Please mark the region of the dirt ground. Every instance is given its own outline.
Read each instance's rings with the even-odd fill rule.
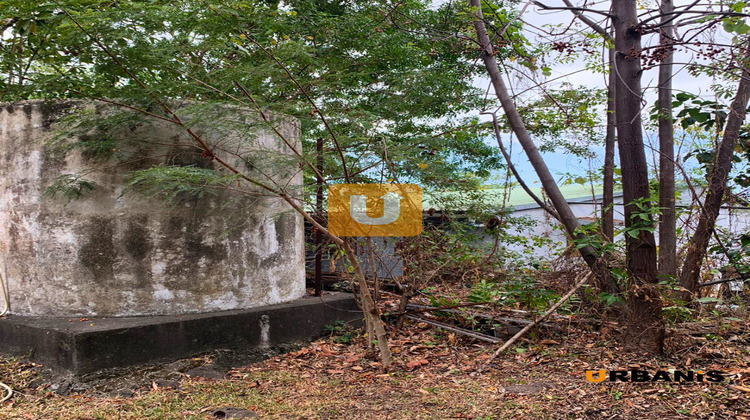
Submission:
[[[536,332],[490,363],[495,346],[415,322],[392,334],[391,347],[400,366],[393,372],[384,372],[378,362],[367,354],[360,332],[337,328],[331,336],[256,364],[244,366],[242,358],[224,351],[168,364],[112,371],[81,381],[45,373],[44,367],[17,360],[0,359],[0,380],[14,387],[15,395],[0,406],[0,419],[199,419],[222,418],[315,419],[750,419],[750,322],[717,318],[672,327],[666,355],[655,359],[623,352],[615,343],[613,329],[597,329],[571,322],[566,328]],[[719,370],[727,377],[721,382],[605,382],[591,383],[585,379],[585,370],[617,370]],[[490,361],[488,370],[480,371]]]

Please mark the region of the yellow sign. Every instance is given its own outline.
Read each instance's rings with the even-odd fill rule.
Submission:
[[[422,192],[419,186],[412,184],[336,184],[329,187],[328,192],[328,228],[331,233],[338,236],[415,236],[422,232]]]

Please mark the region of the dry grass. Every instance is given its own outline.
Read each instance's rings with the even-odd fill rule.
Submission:
[[[38,378],[39,367],[14,360],[0,359],[0,379],[19,390],[12,400],[0,406],[0,419],[208,419],[213,408],[228,406],[255,411],[263,419],[555,419],[707,418],[736,419],[749,418],[748,394],[742,388],[750,378],[750,350],[747,345],[750,336],[746,322],[716,322],[715,333],[707,338],[674,337],[670,355],[656,359],[624,354],[610,342],[605,332],[577,331],[524,344],[497,360],[492,369],[480,375],[476,369],[487,361],[493,349],[444,332],[437,332],[424,325],[414,325],[392,338],[393,350],[401,364],[400,370],[389,373],[382,372],[377,362],[367,358],[359,336],[350,344],[339,344],[332,338],[319,341],[306,348],[258,364],[229,371],[223,381],[184,377],[176,389],[153,387],[141,389],[131,398],[101,396],[93,392],[64,396],[50,392],[47,384]],[[715,384],[621,383],[588,383],[584,377],[585,370],[638,368],[649,371],[671,369],[720,370],[731,374],[730,381]]]

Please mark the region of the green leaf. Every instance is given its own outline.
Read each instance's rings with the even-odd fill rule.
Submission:
[[[680,92],[675,95],[675,97],[676,99],[681,102],[684,102],[690,99],[694,98],[694,95],[689,94],[684,92]]]
[[[722,302],[722,300],[717,298],[711,297],[704,297],[697,299],[697,302],[704,304]]]

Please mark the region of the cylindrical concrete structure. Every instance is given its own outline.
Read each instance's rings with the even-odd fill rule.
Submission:
[[[0,107],[0,268],[10,291],[11,314],[39,316],[121,316],[192,313],[250,308],[293,300],[305,294],[304,247],[302,217],[278,197],[260,194],[243,194],[221,187],[215,194],[185,195],[172,203],[134,193],[125,187],[129,175],[135,170],[171,165],[193,168],[221,168],[198,149],[184,130],[164,121],[132,115],[115,123],[115,107],[74,101],[60,102],[26,101]],[[258,127],[258,119],[245,109],[245,116],[236,108],[218,106],[198,112],[183,105],[186,120],[194,121],[193,129],[209,142],[217,155],[266,182],[274,182],[289,191],[300,192],[302,180],[298,162],[285,144],[268,128]],[[82,178],[96,186],[76,199],[43,196],[64,175]],[[60,134],[61,117],[84,113],[93,125],[72,137]],[[277,119],[276,128],[299,148],[298,124],[292,119]]]

